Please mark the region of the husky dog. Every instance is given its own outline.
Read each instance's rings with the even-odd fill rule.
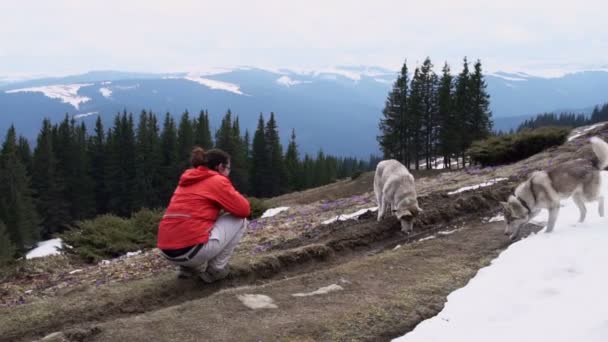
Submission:
[[[601,179],[600,172],[608,167],[608,143],[597,137],[590,138],[592,150],[597,158],[584,158],[571,160],[543,171],[535,171],[529,179],[517,186],[513,195],[510,195],[507,202],[501,202],[504,208],[504,214],[507,225],[505,232],[512,240],[516,238],[522,225],[528,222],[543,209],[549,209],[549,220],[546,230],[547,234],[553,230],[560,208],[560,200],[572,196],[580,212],[579,222],[583,222],[586,216],[585,202],[598,201],[598,211],[600,216],[604,217],[604,197],[600,193]]]
[[[406,233],[410,233],[413,227],[413,220],[422,210],[418,205],[414,178],[407,169],[406,167],[396,160],[382,160],[377,166],[374,181],[374,190],[378,205],[378,221],[381,220],[388,206],[390,206],[394,215],[400,220],[402,231]]]

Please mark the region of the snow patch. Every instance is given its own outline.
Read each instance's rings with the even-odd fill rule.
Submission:
[[[61,254],[59,250],[62,246],[62,239],[58,238],[37,242],[37,247],[33,249],[26,254],[26,259],[30,259],[35,258]]]
[[[608,259],[608,238],[607,219],[599,216],[596,210],[589,210],[585,223],[578,223],[579,212],[573,201],[569,199],[563,203],[554,231],[550,234],[540,233],[534,234],[511,245],[463,287],[448,296],[446,305],[438,315],[420,323],[413,331],[393,341],[402,342],[451,341],[457,342],[486,341],[502,342],[531,341],[569,342],[573,341],[604,342],[608,335],[608,298],[605,285],[608,281],[608,269],[603,261]],[[602,193],[608,193],[608,172],[602,172]]]
[[[177,79],[182,78],[205,86],[211,89],[216,90],[222,90],[226,91],[240,95],[247,95],[240,91],[240,85],[227,82],[219,81],[201,77],[197,74],[190,73],[184,77],[169,76],[165,78],[170,79]]]
[[[111,96],[112,92],[113,91],[109,88],[107,87],[103,87],[99,89],[99,91],[105,98],[109,98]]]
[[[463,192],[472,190],[493,185],[501,181],[507,180],[507,178],[495,178],[483,183],[471,186],[463,187],[453,191],[446,193],[449,195],[451,195]]]
[[[98,111],[93,111],[95,112],[90,112],[78,114],[76,114],[72,117],[75,119],[84,118],[82,117],[87,117],[89,116],[98,114]]]
[[[91,86],[94,84],[86,83],[81,84],[65,84],[26,88],[16,89],[5,91],[7,93],[32,92],[39,92],[52,99],[58,99],[65,103],[72,105],[78,110],[80,105],[81,104],[91,100],[89,97],[83,96],[79,96],[78,93],[79,89],[83,87]]]
[[[272,298],[268,296],[259,294],[245,294],[243,295],[237,295],[237,297],[243,304],[251,309],[255,310],[260,309],[275,309],[279,307],[274,303]]]
[[[324,287],[322,287],[315,291],[306,293],[298,293],[292,294],[292,296],[297,297],[304,297],[318,295],[326,294],[330,292],[336,291],[340,291],[344,289],[342,286],[335,284],[331,284],[331,285]]]
[[[344,221],[352,219],[358,219],[358,217],[365,213],[369,211],[374,212],[378,210],[378,207],[370,207],[372,208],[367,208],[361,209],[353,213],[349,214],[342,214],[330,219],[324,221],[321,223],[325,225],[338,221]]]
[[[493,217],[488,220],[489,223],[494,222],[498,222],[506,220],[503,214],[499,214]]]
[[[587,132],[594,129],[602,126],[606,124],[606,122],[602,122],[602,123],[595,124],[587,127],[583,127],[576,129],[574,129],[570,134],[570,138],[569,136],[568,141],[571,141],[583,135]]]
[[[418,242],[426,241],[429,240],[434,239],[437,237],[434,235],[433,235],[423,238],[420,239],[416,241]]]
[[[275,208],[268,209],[262,214],[261,218],[265,218],[274,216],[281,212],[285,211],[289,209],[289,207],[279,207]]]
[[[311,83],[311,81],[306,81],[294,80],[289,77],[290,76],[284,75],[282,76],[276,80],[276,84],[277,83],[284,86],[289,87],[304,83]]]

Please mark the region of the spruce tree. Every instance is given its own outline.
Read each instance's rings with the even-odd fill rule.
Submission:
[[[282,193],[286,187],[286,173],[283,158],[283,149],[280,140],[277,123],[273,112],[270,113],[270,118],[266,124],[265,133],[265,138],[268,162],[268,171],[270,179],[268,180],[269,188],[269,196],[276,196]]]
[[[439,125],[438,118],[437,92],[438,84],[438,79],[433,70],[433,65],[428,57],[427,57],[420,68],[419,78],[420,80],[420,92],[421,110],[420,117],[424,148],[424,157],[427,170],[432,168],[432,163],[435,159],[436,153],[438,129]]]
[[[136,160],[135,167],[136,182],[135,189],[135,202],[134,206],[136,210],[142,208],[157,208],[162,206],[159,191],[163,184],[161,172],[161,153],[158,123],[155,115],[151,112],[142,111],[137,128],[135,148],[136,149],[135,160]]]
[[[26,173],[26,169],[19,157],[18,152],[17,139],[14,126],[11,126],[8,131],[0,153],[0,221],[4,222],[11,240],[18,251],[23,252],[37,241],[40,233],[38,225],[39,221],[32,196],[30,179]]]
[[[262,113],[260,113],[257,128],[254,134],[252,143],[250,177],[251,192],[254,196],[261,197],[266,197],[270,193],[268,181],[270,177],[269,172],[269,163],[267,149],[267,144],[265,136],[265,125]]]
[[[34,150],[32,164],[32,186],[36,194],[36,205],[38,213],[41,215],[41,233],[44,238],[48,238],[54,233],[61,231],[71,220],[69,212],[70,207],[65,195],[65,182],[63,176],[58,169],[58,162],[54,146],[55,142],[53,136],[53,128],[49,119],[44,119],[41,130],[38,134],[36,146]]]
[[[407,61],[405,61],[399,75],[387,97],[383,111],[383,116],[379,124],[380,134],[377,138],[384,155],[385,159],[394,158],[406,165],[409,165],[409,142],[410,124],[408,114],[409,78],[408,74]]]
[[[167,113],[163,125],[163,129],[161,133],[161,174],[164,181],[160,190],[161,202],[163,206],[167,206],[177,184],[180,174],[179,170],[177,167],[178,158],[177,147],[177,135],[174,121],[169,112]]]
[[[106,166],[106,190],[109,197],[108,206],[108,210],[112,213],[122,216],[128,216],[133,212],[135,204],[136,179],[135,168],[135,137],[133,125],[132,115],[125,112],[121,115],[117,115],[115,119],[114,126],[110,133],[107,143],[108,144]]]
[[[459,154],[462,159],[463,167],[465,162],[465,152],[472,142],[471,134],[467,130],[471,121],[471,114],[472,110],[471,102],[470,77],[467,58],[465,56],[463,63],[463,68],[456,80],[454,99],[454,107],[455,117],[457,124],[457,132],[458,140],[457,145]]]
[[[444,168],[451,168],[451,156],[458,152],[454,146],[458,146],[458,136],[457,134],[458,126],[453,107],[453,78],[450,72],[450,68],[446,61],[442,70],[442,75],[439,81],[438,98],[439,134],[439,154],[443,156]]]
[[[190,120],[188,111],[186,111],[182,114],[178,128],[177,135],[178,164],[178,168],[182,171],[190,167],[190,155],[192,148],[194,144],[194,133],[191,120]]]
[[[471,105],[470,106],[470,119],[468,122],[467,133],[468,131],[471,141],[487,138],[492,132],[492,125],[491,112],[489,108],[490,103],[489,100],[490,97],[486,89],[486,84],[482,72],[481,61],[478,59],[474,65],[474,71],[469,80],[470,98]]]
[[[30,176],[32,172],[32,153],[29,142],[25,137],[21,136],[20,136],[18,140],[18,154],[20,159],[26,168],[27,171]]]
[[[296,141],[295,129],[292,129],[292,133],[290,139],[285,157],[285,164],[287,180],[288,188],[287,186],[287,191],[300,190],[302,187],[302,181],[301,168],[299,159],[299,155],[297,146]]]
[[[105,190],[105,178],[106,142],[104,129],[101,118],[98,116],[96,120],[94,131],[94,135],[89,137],[88,148],[89,171],[92,179],[93,179],[93,192],[96,211],[97,214],[105,213],[107,209],[108,195]]]
[[[424,155],[422,152],[425,145],[424,133],[422,128],[424,111],[423,95],[424,80],[419,68],[417,67],[414,72],[411,84],[411,89],[408,104],[408,124],[410,144],[409,145],[409,158],[414,163],[413,167],[418,170],[420,166],[420,158]]]
[[[209,116],[207,111],[201,110],[198,119],[196,120],[194,138],[194,144],[203,147],[206,151],[214,146],[212,141],[209,120]]]

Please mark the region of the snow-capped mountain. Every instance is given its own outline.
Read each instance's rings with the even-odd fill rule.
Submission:
[[[186,110],[196,116],[201,109],[208,109],[214,129],[228,108],[238,116],[242,129],[254,130],[260,113],[267,119],[270,112],[275,113],[281,134],[285,143],[293,127],[296,131],[297,141],[302,152],[315,153],[321,148],[327,153],[340,155],[365,157],[379,151],[376,139],[378,123],[386,96],[398,72],[375,67],[360,66],[297,70],[285,69],[274,70],[246,67],[205,71],[160,74],[99,71],[66,77],[37,79],[17,82],[0,81],[0,134],[4,134],[10,124],[15,124],[18,132],[33,140],[39,131],[43,117],[50,117],[55,123],[67,113],[92,124],[97,115],[101,116],[107,128],[111,125],[114,115],[125,110],[137,114],[143,109],[154,111],[160,117],[169,111],[177,118]],[[608,72],[596,71],[570,74],[557,78],[543,78],[520,73],[495,73],[486,75],[491,104],[497,128],[516,125],[530,115],[546,111],[587,109],[608,101]]]

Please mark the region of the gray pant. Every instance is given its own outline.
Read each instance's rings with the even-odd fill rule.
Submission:
[[[243,236],[247,225],[247,220],[243,218],[238,218],[229,214],[224,214],[218,218],[210,233],[209,241],[205,243],[198,253],[188,260],[180,262],[170,261],[174,264],[190,268],[200,268],[205,269],[204,263],[215,270],[221,270],[226,267],[236,247]]]

